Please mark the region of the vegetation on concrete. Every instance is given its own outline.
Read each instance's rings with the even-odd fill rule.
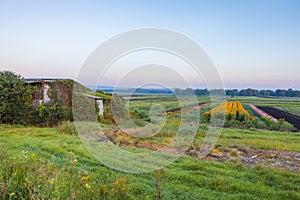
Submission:
[[[62,122],[67,117],[67,113],[66,109],[59,100],[51,101],[47,103],[43,103],[37,106],[37,107],[32,104],[33,96],[37,88],[28,84],[23,80],[21,76],[11,72],[7,71],[0,72],[0,99],[1,97],[0,106],[0,123],[11,124],[31,125],[40,126],[56,126]]]

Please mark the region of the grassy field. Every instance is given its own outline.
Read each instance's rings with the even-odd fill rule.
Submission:
[[[161,95],[157,96],[153,95],[154,96],[147,96],[135,97],[127,98],[127,100],[130,100],[129,107],[129,108],[134,109],[139,109],[148,108],[152,106],[150,105],[157,104],[161,104],[166,110],[188,105],[193,105],[197,103],[206,102],[210,101],[210,97],[205,97],[197,98],[196,101],[195,101],[189,97],[181,96],[177,97],[172,95],[167,96],[163,96]],[[179,101],[183,103],[180,105]]]
[[[34,199],[40,198],[53,199],[80,199],[84,198],[111,199],[239,199],[300,199],[300,174],[297,172],[260,166],[253,168],[246,168],[241,163],[227,162],[220,163],[205,159],[199,160],[186,156],[181,157],[178,161],[159,171],[143,174],[127,174],[110,169],[104,166],[92,157],[86,150],[77,136],[64,134],[63,129],[51,128],[33,128],[1,126],[0,143],[1,147],[0,176],[1,189],[0,194],[3,199],[17,199],[21,198]],[[244,146],[260,149],[282,149],[300,151],[300,135],[287,133],[252,131],[233,129],[225,129],[217,146]]]
[[[266,149],[270,150],[274,149],[279,150],[288,150],[300,152],[300,133],[286,133],[273,131],[257,130],[252,130],[230,129],[224,129],[221,136],[219,141],[218,141],[217,145],[225,146],[229,146],[250,147],[256,149]]]
[[[284,106],[280,105],[282,106],[277,106],[275,107],[289,112],[293,113],[297,115],[300,115],[300,106]]]

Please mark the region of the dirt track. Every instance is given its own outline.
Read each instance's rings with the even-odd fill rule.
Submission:
[[[244,164],[246,167],[253,168],[260,165],[290,170],[300,172],[300,154],[299,152],[284,150],[271,150],[255,149],[247,147],[218,147],[209,153],[205,158],[208,159],[221,162],[230,161],[238,161]],[[185,153],[194,157],[194,153],[198,149],[191,149]],[[237,152],[234,154],[231,152]]]
[[[280,110],[276,108],[270,107],[261,106],[257,106],[257,107],[265,112],[270,115],[277,119],[283,118],[284,119],[288,122],[292,124],[300,131],[300,116],[293,114],[290,113],[285,111]]]

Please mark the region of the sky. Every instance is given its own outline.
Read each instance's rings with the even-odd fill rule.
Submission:
[[[0,1],[0,70],[10,70],[18,73],[25,77],[42,77],[71,78],[76,79],[81,68],[88,56],[100,45],[114,36],[130,30],[149,27],[172,30],[185,35],[197,43],[203,48],[214,63],[222,78],[225,88],[253,88],[262,89],[289,88],[300,89],[300,80],[299,76],[300,68],[300,1],[294,0],[250,0],[246,1],[234,0],[186,0],[129,0],[117,1],[111,0],[103,1],[53,0],[49,1],[15,0]],[[107,74],[105,85],[115,84],[116,78]],[[204,81],[199,79],[199,85],[195,84],[195,87],[202,87]],[[136,78],[129,75],[131,83]],[[187,79],[191,78],[195,82],[194,78],[187,75]],[[136,75],[140,80],[143,75]],[[85,84],[90,84],[88,79]]]

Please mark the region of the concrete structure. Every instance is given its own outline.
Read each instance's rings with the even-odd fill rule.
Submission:
[[[103,101],[106,99],[104,98],[92,95],[86,94],[83,95],[85,96],[95,100],[96,103],[98,107],[99,111],[99,115],[102,116],[104,115],[104,106]]]
[[[33,104],[36,106],[40,105],[40,104],[49,102],[51,100],[48,94],[50,87],[48,83],[50,82],[54,82],[56,80],[52,79],[25,79],[26,82],[32,85],[37,87],[37,91],[36,92],[34,95],[33,100]]]
[[[72,99],[73,87],[74,81],[70,79],[55,79],[43,78],[39,78],[37,79],[24,79],[27,83],[37,87],[37,90],[33,98],[33,104],[36,106],[41,105],[39,104],[50,102],[52,97],[61,101],[63,106],[64,106],[68,109],[72,109]],[[95,102],[99,110],[99,115],[103,116],[104,114],[104,104],[105,98],[95,96],[87,94],[82,94],[85,96],[95,100]],[[88,91],[87,87],[86,90]]]

